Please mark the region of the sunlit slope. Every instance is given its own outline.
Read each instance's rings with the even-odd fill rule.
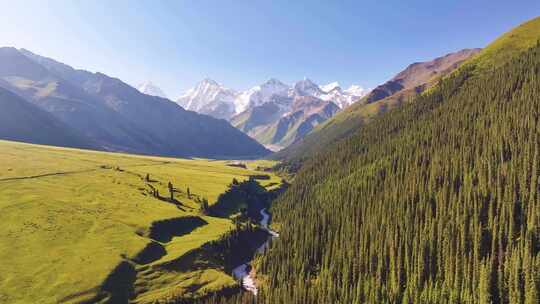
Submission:
[[[415,88],[404,90],[376,102],[368,104],[358,103],[341,112],[315,129],[301,141],[276,154],[274,158],[298,161],[322,151],[331,146],[341,139],[345,138],[360,128],[372,118],[407,101],[411,98],[425,90],[429,91],[437,84],[439,77],[426,83],[424,88],[419,91]],[[535,45],[540,34],[540,17],[529,21],[511,30],[490,44],[479,53],[464,62],[460,67],[453,71],[461,71],[461,67],[473,65],[474,74],[478,74],[484,69],[489,69],[499,67],[524,51]],[[445,73],[441,73],[440,77],[444,77],[452,71],[450,70]]]
[[[406,106],[379,116],[328,151],[307,161],[295,178],[294,184],[272,207],[274,221],[287,228],[261,264],[270,283],[260,303],[273,303],[276,298],[286,303],[539,303],[540,239],[538,186],[540,83],[540,31],[536,31],[536,44],[501,65],[486,69],[467,64]],[[517,29],[517,35],[529,26],[531,31],[537,29],[533,21]],[[498,44],[498,50],[511,49]],[[484,63],[486,58],[474,59]]]
[[[500,66],[517,56],[523,51],[535,46],[540,36],[540,17],[536,18],[524,23],[504,34],[493,42],[480,53],[469,61],[468,64],[475,64],[479,67],[484,68],[491,68]]]
[[[0,303],[56,303],[60,301],[75,302],[93,299],[99,292],[107,278],[120,263],[128,261],[135,266],[134,292],[137,296],[133,301],[146,303],[167,295],[199,295],[236,284],[232,277],[223,272],[222,266],[207,260],[206,267],[195,267],[184,260],[181,270],[158,266],[163,263],[181,259],[184,255],[208,242],[219,238],[233,227],[232,220],[205,216],[200,211],[200,201],[207,198],[212,205],[221,193],[225,191],[233,179],[244,180],[249,176],[262,173],[240,168],[227,166],[225,162],[204,160],[183,160],[85,151],[0,141],[0,262]],[[179,235],[168,235],[166,229],[150,229],[154,223],[165,219],[176,219],[184,231]],[[167,201],[168,195],[167,182],[174,184],[176,205]],[[150,258],[140,252],[151,243],[156,243],[157,250],[151,250]],[[159,191],[160,199],[152,196],[151,187]],[[271,184],[279,181],[273,175],[266,183]],[[155,279],[158,273],[164,279]],[[191,195],[186,194],[188,186]]]

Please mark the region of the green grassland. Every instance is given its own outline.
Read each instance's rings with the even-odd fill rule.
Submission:
[[[112,295],[107,293],[107,286],[124,282],[120,290],[124,287],[137,296],[130,301],[149,304],[155,300],[180,296],[195,297],[236,285],[234,279],[224,272],[223,266],[204,258],[203,245],[220,238],[233,227],[231,219],[206,216],[200,212],[200,202],[206,198],[211,206],[235,178],[240,181],[262,172],[254,171],[256,167],[272,166],[271,162],[249,162],[247,169],[228,166],[226,161],[193,160],[138,156],[49,147],[0,141],[0,295],[0,303],[76,303],[88,300],[106,302]],[[167,232],[159,222],[170,219],[184,232],[166,236]],[[261,184],[269,188],[279,186],[280,178],[265,172],[272,177],[267,180],[261,180]],[[174,203],[169,201],[168,181],[175,187]],[[131,271],[121,271],[119,280],[114,268],[127,266]],[[166,234],[165,239],[153,240],[151,235]],[[152,195],[153,188],[159,191],[160,199]]]

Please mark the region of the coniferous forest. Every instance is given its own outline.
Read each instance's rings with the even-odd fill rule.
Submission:
[[[281,228],[279,241],[274,242],[270,251],[257,262],[258,279],[263,283],[257,303],[513,303],[540,304],[540,200],[539,196],[540,134],[540,42],[533,47],[502,65],[482,69],[473,63],[465,65],[439,83],[434,89],[403,108],[386,113],[328,152],[315,157],[305,163],[288,191],[273,204],[274,222]],[[253,299],[245,295],[228,299],[233,303],[252,303]],[[227,299],[210,299],[207,303],[226,303]]]
[[[265,303],[540,303],[540,203],[539,199],[540,127],[540,43],[531,49],[502,66],[479,73],[471,63],[440,82],[437,88],[400,110],[388,112],[328,153],[314,158],[305,165],[289,190],[275,205],[272,212],[282,228],[279,240],[262,262],[260,268],[268,284],[261,295]]]

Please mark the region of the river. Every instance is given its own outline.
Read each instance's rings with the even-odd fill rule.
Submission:
[[[233,269],[233,274],[234,278],[241,281],[243,288],[257,296],[258,290],[253,277],[250,272],[251,268],[250,261],[237,267]],[[276,237],[280,237],[278,233],[268,228],[268,225],[270,217],[265,208],[260,211],[262,218],[260,223],[262,228],[263,229],[268,232],[270,236],[266,242],[257,249],[257,253],[260,254],[264,253],[268,247],[271,239]]]

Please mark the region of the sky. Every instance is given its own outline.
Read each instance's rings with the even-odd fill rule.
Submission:
[[[320,84],[338,81],[345,87],[355,84],[371,88],[384,82],[413,62],[424,61],[464,48],[484,47],[496,37],[525,21],[540,15],[540,0],[359,0],[355,1],[339,0],[317,1],[265,0],[161,0],[76,0],[0,0],[4,2],[0,25],[0,45],[27,49],[38,54],[55,59],[72,66],[117,77],[134,86],[146,81],[152,81],[174,99],[204,78],[211,78],[233,89],[244,90],[274,78],[290,83],[307,77]]]

